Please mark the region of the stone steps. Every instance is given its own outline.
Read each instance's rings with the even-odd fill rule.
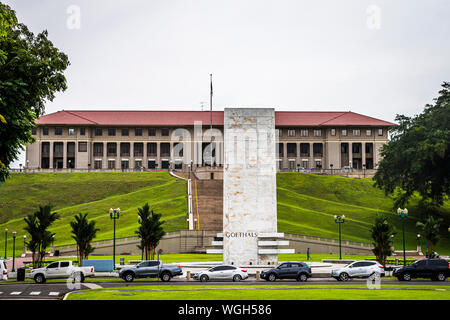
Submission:
[[[199,221],[199,229],[208,231],[217,230],[222,230],[223,222],[223,180],[196,180],[197,188],[198,209]],[[197,218],[197,207],[195,190],[193,190],[194,217]]]

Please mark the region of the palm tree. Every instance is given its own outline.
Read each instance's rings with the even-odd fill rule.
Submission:
[[[375,256],[377,261],[384,266],[386,262],[386,258],[392,254],[392,236],[396,233],[394,228],[388,221],[387,216],[377,213],[374,223],[370,230],[373,241],[374,248],[372,250]]]
[[[165,234],[165,232],[162,227],[164,221],[160,221],[162,214],[155,214],[149,207],[147,202],[142,208],[138,208],[139,222],[140,220],[140,226],[136,233],[141,240],[141,249],[143,245],[145,253],[145,258],[147,261],[150,254],[152,259],[154,258],[156,248],[159,243],[161,239]]]
[[[434,252],[434,248],[439,241],[440,239],[440,235],[439,233],[440,223],[444,220],[440,218],[435,219],[432,215],[429,215],[427,219],[423,222],[417,222],[415,226],[422,229],[422,234],[428,242],[427,253],[427,257],[429,257],[430,259],[432,253]]]
[[[77,242],[77,248],[78,262],[80,266],[83,259],[88,259],[89,254],[94,251],[90,243],[95,238],[96,234],[100,229],[95,227],[95,221],[88,221],[87,217],[88,213],[84,214],[79,213],[78,215],[74,217],[75,221],[69,222],[72,229],[72,238]]]
[[[32,251],[33,255],[33,266],[41,267],[43,261],[45,257],[46,252],[46,248],[52,243],[52,239],[55,234],[47,230],[59,217],[59,213],[51,213],[51,205],[47,203],[47,205],[39,207],[39,211],[37,211],[33,214],[29,214],[24,220],[26,224],[25,230],[29,233],[30,237],[27,247]]]

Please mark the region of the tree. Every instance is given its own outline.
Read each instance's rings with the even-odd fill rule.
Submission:
[[[434,252],[434,248],[440,240],[440,235],[439,233],[440,223],[444,220],[440,218],[435,219],[434,217],[430,215],[424,222],[417,222],[415,226],[422,229],[422,234],[425,238],[426,239],[428,244],[427,249],[427,257],[431,257],[432,253]]]
[[[450,194],[450,83],[444,82],[443,87],[433,105],[428,104],[422,113],[413,117],[409,117],[402,115],[397,115],[396,120],[399,124],[390,130],[391,140],[381,148],[381,154],[383,158],[379,163],[377,172],[374,177],[375,186],[385,190],[386,195],[393,194],[395,198],[394,208],[403,207],[415,192],[419,193],[424,201],[432,201],[436,206],[441,206],[446,197]]]
[[[145,253],[145,258],[147,261],[150,254],[153,260],[155,253],[156,247],[157,247],[161,239],[165,234],[165,232],[162,227],[165,221],[160,221],[162,214],[155,214],[149,207],[147,202],[142,208],[138,208],[138,214],[140,218],[140,226],[136,233],[141,240],[140,249],[143,246]]]
[[[394,227],[389,223],[387,216],[377,213],[375,219],[373,226],[370,229],[371,235],[373,242],[374,247],[372,250],[375,256],[377,261],[384,266],[386,262],[386,258],[392,255],[392,248],[393,244],[392,235],[396,234]]]
[[[95,227],[95,221],[88,221],[87,217],[88,213],[84,214],[79,213],[78,215],[74,217],[74,221],[70,222],[70,225],[72,229],[72,238],[76,241],[77,247],[78,262],[80,266],[83,259],[88,259],[89,254],[91,254],[94,250],[91,245],[91,242],[95,237],[97,233],[100,229]]]
[[[59,51],[48,38],[48,34],[45,30],[37,35],[31,33],[24,24],[18,23],[15,13],[9,6],[0,3],[0,113],[3,117],[0,117],[0,184],[8,177],[8,167],[18,156],[19,152],[27,144],[34,141],[31,131],[34,126],[34,121],[44,113],[45,102],[53,100],[56,92],[63,91],[67,89],[66,80],[63,73],[70,63],[66,54]]]
[[[39,210],[32,214],[27,215],[24,219],[26,226],[24,229],[30,234],[29,240],[26,244],[27,248],[32,252],[33,267],[41,267],[46,254],[46,248],[50,245],[55,234],[47,230],[59,217],[59,213],[51,213],[51,205],[47,203],[47,205],[39,207]]]

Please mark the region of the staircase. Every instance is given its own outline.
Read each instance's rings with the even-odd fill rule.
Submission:
[[[198,225],[195,223],[195,229],[207,231],[215,231],[223,229],[223,180],[197,180],[193,184],[193,208],[194,218],[197,219],[197,199],[198,201]]]

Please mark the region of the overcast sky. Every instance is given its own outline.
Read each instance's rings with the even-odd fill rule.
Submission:
[[[284,0],[73,0],[1,0],[15,10],[20,21],[26,24],[35,33],[47,29],[55,46],[68,54],[71,64],[66,73],[68,89],[46,105],[46,114],[64,109],[201,110],[201,101],[209,110],[209,73],[214,75],[214,110],[243,106],[274,107],[278,110],[352,111],[393,122],[396,114],[414,115],[420,112],[437,94],[443,81],[450,81],[450,1],[446,0],[380,0],[316,1]]]

